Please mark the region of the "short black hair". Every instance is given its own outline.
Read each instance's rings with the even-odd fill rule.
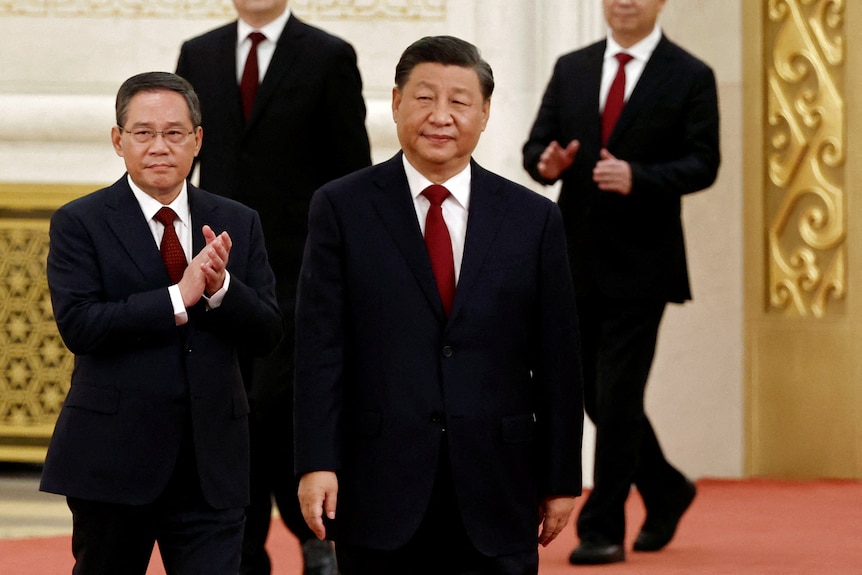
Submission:
[[[409,46],[403,53],[396,67],[395,76],[395,85],[401,91],[407,82],[412,71],[417,65],[424,63],[437,63],[445,65],[451,65],[474,69],[478,76],[481,89],[484,99],[490,98],[494,89],[494,81],[492,69],[488,63],[482,59],[478,48],[472,44],[461,39],[451,36],[429,36],[420,39]]]
[[[182,95],[187,103],[191,120],[194,128],[201,125],[202,117],[199,99],[191,84],[186,80],[175,74],[167,72],[147,72],[133,76],[125,81],[118,90],[115,107],[117,125],[123,127],[127,118],[128,110],[132,98],[140,92],[153,92],[163,90],[173,91]]]

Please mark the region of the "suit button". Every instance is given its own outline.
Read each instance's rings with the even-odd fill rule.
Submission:
[[[187,355],[191,355],[192,351],[192,349],[191,347],[187,347],[185,351]]]
[[[442,355],[447,358],[449,358],[453,356],[454,355],[454,351],[452,347],[447,345],[442,348]]]

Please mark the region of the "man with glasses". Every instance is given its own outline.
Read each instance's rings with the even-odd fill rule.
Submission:
[[[172,73],[156,72],[133,76],[120,87],[116,102],[117,125],[112,129],[112,142],[128,171],[117,183],[60,207],[51,219],[47,275],[57,325],[65,343],[76,356],[71,385],[48,450],[40,489],[65,495],[73,517],[72,545],[76,575],[114,573],[145,575],[156,541],[167,573],[238,573],[245,508],[249,495],[248,405],[237,358],[241,354],[266,354],[276,347],[283,330],[275,296],[273,272],[268,264],[260,219],[254,210],[191,186],[185,182],[202,142],[200,105],[190,84]]]

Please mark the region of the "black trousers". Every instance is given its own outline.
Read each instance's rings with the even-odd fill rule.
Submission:
[[[536,575],[538,571],[538,546],[526,552],[494,557],[485,556],[475,548],[465,529],[455,494],[448,451],[444,436],[434,488],[427,512],[416,534],[404,547],[391,551],[377,550],[353,546],[336,539],[336,550],[340,575]]]
[[[585,409],[596,428],[594,486],[577,519],[577,532],[581,540],[607,544],[622,544],[625,536],[625,503],[632,485],[636,486],[644,501],[647,511],[660,508],[667,497],[684,486],[686,478],[666,460],[645,410],[644,401],[646,386],[655,351],[659,327],[666,303],[654,300],[626,300],[603,298],[578,298],[578,305],[584,375]]]
[[[67,502],[73,516],[72,548],[75,559],[73,575],[145,575],[156,541],[159,547],[167,575],[198,575],[233,574],[238,572],[244,517],[243,508],[217,510],[209,506],[203,497],[191,447],[187,443],[182,450],[172,477],[163,494],[151,504],[136,506],[100,502],[67,497]]]

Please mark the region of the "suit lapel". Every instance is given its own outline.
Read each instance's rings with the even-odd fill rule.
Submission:
[[[499,180],[491,178],[489,173],[475,162],[471,160],[471,194],[464,253],[452,311],[450,319],[454,319],[462,306],[471,296],[484,261],[493,243],[510,200],[509,193],[499,184]]]
[[[117,239],[118,244],[122,246],[128,256],[128,260],[134,264],[148,283],[153,278],[159,278],[158,284],[165,285],[169,280],[167,272],[159,251],[155,243],[149,226],[142,213],[141,209],[128,184],[125,175],[111,187],[111,192],[106,202],[105,207],[107,214],[105,220]]]
[[[203,225],[209,225],[217,235],[227,229],[227,222],[222,221],[219,217],[220,214],[215,203],[212,201],[211,197],[201,190],[189,184],[188,191],[191,219],[192,247],[192,257],[200,252],[206,245],[202,230]]]
[[[426,247],[421,232],[402,163],[402,153],[398,153],[390,160],[380,165],[380,169],[374,180],[375,190],[370,197],[376,212],[382,221],[385,228],[394,241],[430,304],[442,318],[444,314]]]
[[[221,36],[214,44],[211,65],[215,67],[215,85],[209,87],[209,92],[217,94],[223,94],[225,108],[222,113],[226,113],[230,125],[240,127],[244,124],[242,109],[240,89],[237,77],[236,47],[237,41],[237,26],[236,22],[231,26],[227,26],[222,29]]]
[[[304,50],[308,48],[303,40],[305,33],[304,24],[291,14],[279,39],[272,58],[257,93],[251,115],[247,124],[246,129],[254,123],[276,93],[276,88],[280,85],[295,63],[299,54]]]
[[[667,49],[669,41],[663,36],[650,58],[647,62],[637,84],[631,94],[622,111],[608,143],[609,145],[630,127],[636,118],[640,116],[646,107],[661,97],[661,93],[668,84],[668,76],[674,68],[668,61],[669,54]]]

